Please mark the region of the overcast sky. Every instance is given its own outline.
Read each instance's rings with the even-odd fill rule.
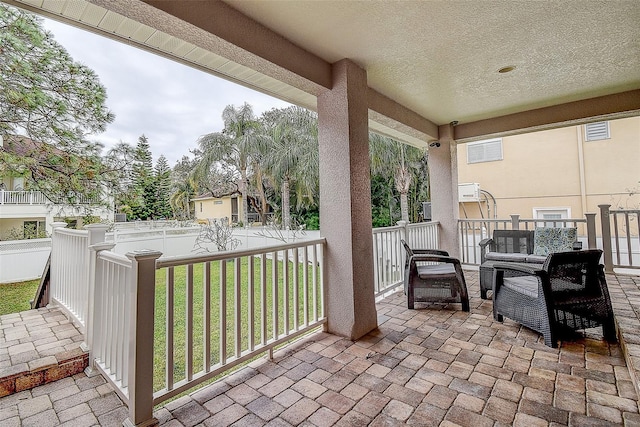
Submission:
[[[53,33],[55,40],[63,46],[75,60],[94,70],[107,90],[107,106],[115,115],[115,121],[109,125],[104,133],[96,135],[93,139],[103,143],[108,148],[121,141],[135,145],[142,134],[148,137],[154,161],[163,153],[172,168],[183,155],[190,155],[189,150],[195,148],[197,139],[203,134],[223,130],[221,115],[224,108],[229,104],[240,105],[247,102],[253,106],[256,115],[274,107],[279,108],[290,105],[277,99],[122,43],[45,18],[44,27]]]

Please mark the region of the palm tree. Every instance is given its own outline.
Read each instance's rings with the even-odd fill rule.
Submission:
[[[401,220],[409,222],[408,194],[411,187],[412,179],[412,168],[419,166],[414,166],[424,155],[421,151],[389,138],[374,133],[370,133],[369,138],[369,145],[372,173],[380,174],[384,176],[393,177],[396,189],[400,195]]]
[[[318,191],[319,161],[318,155],[317,120],[315,113],[300,107],[293,106],[282,109],[274,109],[263,115],[264,132],[268,136],[270,145],[265,157],[265,165],[271,180],[276,188],[280,187],[281,195],[281,210],[283,227],[287,229],[291,227],[291,215],[290,198],[292,186],[296,195],[297,209],[305,205],[312,206],[315,202],[315,196]]]
[[[198,141],[199,149],[203,153],[196,170],[201,174],[207,173],[216,162],[223,162],[233,166],[241,173],[239,189],[242,195],[243,211],[243,221],[246,225],[248,221],[248,205],[247,201],[248,187],[248,169],[251,163],[251,159],[256,153],[262,140],[257,130],[259,124],[254,116],[251,105],[245,103],[237,109],[234,105],[228,105],[223,111],[222,116],[224,123],[224,128],[222,132],[216,132],[204,135]]]

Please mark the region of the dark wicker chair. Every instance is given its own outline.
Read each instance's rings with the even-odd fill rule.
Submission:
[[[545,344],[553,348],[557,347],[557,340],[567,332],[592,328],[602,326],[604,338],[611,341],[616,341],[615,323],[603,267],[599,262],[602,250],[594,250],[551,253],[541,268],[534,265],[499,263],[494,264],[495,278],[493,293],[493,308],[494,318],[498,321],[502,321],[504,316],[541,333],[544,337]]]
[[[404,287],[409,309],[414,309],[414,302],[421,302],[461,303],[463,311],[469,312],[469,299],[465,280],[459,259],[451,257],[446,251],[431,249],[412,249],[402,240],[406,253],[404,281]]]

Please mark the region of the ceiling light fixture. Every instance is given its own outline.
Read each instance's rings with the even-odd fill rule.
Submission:
[[[498,71],[498,73],[502,73],[502,74],[510,72],[514,70],[515,70],[516,67],[514,66],[507,66],[500,68]]]

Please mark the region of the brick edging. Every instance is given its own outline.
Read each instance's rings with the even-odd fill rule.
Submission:
[[[16,373],[0,378],[0,398],[6,396],[59,380],[83,372],[88,365],[89,354],[79,349],[75,350],[56,354],[57,363],[46,365],[30,370]]]

